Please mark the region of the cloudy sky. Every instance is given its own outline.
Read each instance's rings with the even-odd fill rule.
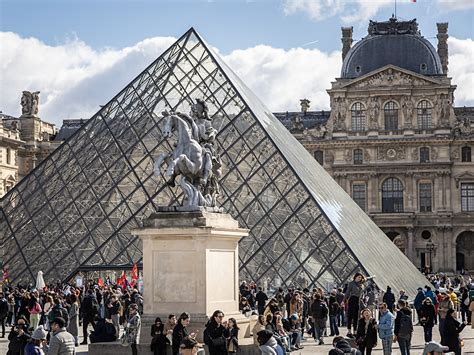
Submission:
[[[88,118],[138,74],[192,25],[223,57],[270,109],[276,111],[299,110],[299,99],[305,97],[312,101],[312,109],[318,110],[330,108],[326,91],[334,78],[339,76],[341,64],[340,26],[354,26],[354,40],[359,40],[367,34],[368,19],[387,20],[394,11],[394,0],[117,0],[0,0],[0,111],[17,117],[21,112],[19,103],[22,90],[40,91],[40,115],[44,120],[60,124],[64,118]],[[474,106],[474,0],[397,0],[397,16],[403,20],[417,18],[422,34],[436,46],[436,22],[449,22],[449,75],[458,87],[455,94],[457,106]]]

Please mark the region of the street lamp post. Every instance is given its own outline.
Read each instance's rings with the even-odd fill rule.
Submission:
[[[435,245],[431,240],[427,242],[426,247],[426,248],[429,252],[429,268],[430,274],[433,270],[432,265],[432,253],[435,247]]]

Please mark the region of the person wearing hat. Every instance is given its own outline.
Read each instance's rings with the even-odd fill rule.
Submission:
[[[25,347],[24,351],[24,355],[44,355],[45,353],[42,349],[47,346],[45,344],[47,333],[41,324],[39,327],[35,329],[31,336],[30,340]]]
[[[443,346],[437,342],[433,341],[429,341],[431,342],[426,343],[425,347],[423,351],[423,355],[441,355],[446,351],[450,349],[446,346]]]
[[[48,355],[75,355],[75,340],[73,335],[66,331],[66,323],[65,319],[61,317],[56,317],[51,323],[51,328],[53,335],[51,338],[49,346]]]

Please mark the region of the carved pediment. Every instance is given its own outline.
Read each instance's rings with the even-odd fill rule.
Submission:
[[[389,86],[426,86],[440,83],[434,80],[426,78],[415,73],[390,65],[383,68],[376,72],[373,72],[356,79],[345,85],[343,87],[360,88],[384,87]]]
[[[454,177],[456,183],[456,187],[459,188],[459,183],[462,181],[474,181],[474,174],[470,172],[466,171],[467,172],[464,172],[455,176]]]

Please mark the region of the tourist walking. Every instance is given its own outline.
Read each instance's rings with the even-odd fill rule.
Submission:
[[[395,320],[395,326],[394,331],[396,342],[397,340],[399,344],[401,355],[410,355],[411,341],[413,330],[412,316],[412,312],[408,305],[407,301],[401,300],[398,303],[400,309],[397,312]]]
[[[421,287],[420,287],[416,290],[418,291],[414,301],[414,307],[416,311],[418,319],[418,322],[420,319],[420,313],[421,307],[423,302],[426,297],[425,293]]]
[[[462,331],[466,325],[466,322],[460,323],[454,318],[455,309],[449,309],[446,315],[444,325],[444,331],[441,344],[449,347],[449,351],[455,353],[455,355],[461,355],[461,348],[459,335]]]
[[[320,345],[324,344],[324,332],[326,328],[327,319],[329,312],[328,308],[324,300],[321,299],[321,295],[319,293],[315,293],[313,297],[313,302],[310,308],[314,329],[314,333],[313,335],[316,342]]]
[[[223,322],[224,314],[221,310],[216,310],[213,314],[210,319],[206,325],[206,333],[207,343],[210,355],[227,355],[227,343],[226,339],[230,337],[230,332],[226,322]]]
[[[172,345],[173,355],[178,355],[179,353],[179,349],[181,342],[184,338],[188,336],[187,326],[189,325],[191,319],[189,313],[185,312],[183,312],[179,317],[179,318],[176,325],[173,329],[172,336]]]
[[[449,295],[445,292],[441,292],[441,299],[439,302],[438,312],[439,316],[439,331],[441,338],[441,342],[443,345],[444,327],[446,316],[448,311],[454,309],[454,306]]]
[[[42,309],[35,296],[31,294],[31,297],[29,301],[28,308],[27,308],[30,315],[30,324],[32,329],[36,329],[39,323],[40,317],[42,310]]]
[[[51,327],[52,335],[49,345],[48,355],[75,355],[75,339],[71,334],[67,332],[66,327],[66,320],[60,317],[56,317],[51,323]]]
[[[265,304],[268,299],[268,297],[266,293],[264,292],[262,287],[258,287],[259,291],[257,293],[255,297],[257,303],[257,307],[258,313],[259,315],[264,313],[265,305]]]
[[[67,326],[67,331],[74,337],[75,341],[75,347],[79,346],[79,307],[78,300],[77,296],[74,293],[69,296],[69,298],[71,305],[68,312],[69,320],[69,322]]]
[[[379,336],[382,342],[383,352],[384,355],[388,355],[392,354],[392,345],[394,333],[394,315],[390,312],[386,303],[382,303],[379,308],[380,314],[380,318],[378,328]]]
[[[348,337],[353,337],[357,330],[357,326],[359,315],[360,299],[364,289],[365,277],[360,273],[356,273],[353,278],[353,279],[348,285],[347,289],[345,293],[345,299],[347,303],[347,321]],[[354,330],[352,334],[351,328]]]
[[[95,319],[98,314],[99,310],[99,305],[96,297],[92,288],[87,291],[87,296],[83,300],[80,308],[82,313],[83,325],[83,340],[82,345],[87,345],[88,333],[87,329],[90,324],[93,328],[94,326]]]
[[[2,336],[0,337],[4,338],[5,336],[5,322],[7,318],[8,312],[8,308],[9,308],[8,304],[8,300],[4,297],[4,293],[2,292],[0,292],[0,321],[2,329]]]
[[[392,312],[394,311],[395,303],[395,296],[393,292],[392,291],[390,286],[387,286],[387,288],[382,300],[383,302],[387,304],[388,310]]]
[[[25,347],[24,354],[25,355],[45,355],[44,348],[45,343],[46,341],[47,333],[44,329],[42,325],[39,326],[39,327],[35,329],[31,336],[30,340]]]
[[[150,348],[154,355],[166,355],[166,345],[170,343],[169,339],[166,336],[164,329],[164,325],[162,322],[160,317],[157,317],[154,324],[151,327],[151,336],[152,338]]]
[[[356,343],[362,355],[366,354],[369,355],[372,353],[372,349],[376,347],[377,343],[377,322],[373,317],[370,309],[367,308],[361,311],[361,317],[358,322],[356,337]]]
[[[426,297],[422,304],[420,311],[420,324],[424,330],[424,339],[425,343],[432,341],[432,329],[434,326],[434,321],[436,316],[435,312],[435,308],[432,301],[431,297]]]
[[[328,304],[329,312],[330,336],[335,336],[339,335],[339,331],[337,321],[341,307],[339,302],[337,301],[336,296],[336,290],[333,290],[329,298],[329,306]]]
[[[141,327],[141,319],[138,310],[138,304],[132,303],[129,307],[129,312],[127,320],[126,333],[128,343],[131,345],[132,355],[138,355],[138,350],[137,346],[139,342]]]

